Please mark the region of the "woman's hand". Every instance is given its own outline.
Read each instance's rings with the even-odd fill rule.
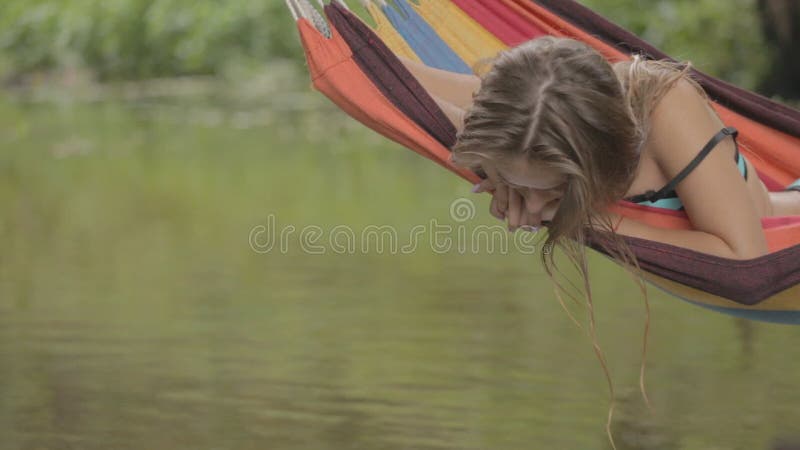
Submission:
[[[519,227],[530,231],[534,231],[541,226],[542,221],[551,221],[558,207],[558,201],[551,202],[538,212],[528,211],[525,207],[524,195],[516,189],[510,187],[504,183],[494,180],[491,176],[473,187],[473,193],[489,192],[493,194],[490,206],[490,214],[500,220],[507,220],[509,231],[516,231]]]
[[[497,181],[493,181],[491,178],[487,178],[475,185],[472,191],[474,193],[488,192],[492,194],[492,198],[490,206],[490,214],[500,220],[505,220],[507,213],[508,207],[509,187],[503,183]]]

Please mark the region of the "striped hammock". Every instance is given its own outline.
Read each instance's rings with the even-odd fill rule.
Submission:
[[[386,137],[414,151],[473,183],[479,181],[478,175],[449,163],[450,148],[455,143],[456,131],[439,107],[397,58],[398,54],[448,71],[465,72],[483,58],[494,56],[497,52],[539,36],[548,35],[578,39],[593,47],[612,62],[628,59],[634,52],[656,59],[670,59],[667,55],[573,0],[417,0],[394,0],[394,6],[383,0],[361,1],[377,25],[374,29],[351,12],[342,0],[322,5],[327,20],[306,0],[286,0],[297,24],[314,87],[352,117]],[[710,309],[750,319],[782,323],[800,324],[800,216],[761,218],[770,253],[752,260],[731,260],[649,240],[625,237],[650,283],[679,298]],[[726,124],[738,128],[741,148],[768,189],[779,190],[800,176],[800,112],[697,71],[693,73],[713,101],[714,108]],[[611,208],[627,218],[663,228],[692,229],[684,212],[659,209],[621,201]],[[603,252],[602,246],[591,244],[594,249]]]

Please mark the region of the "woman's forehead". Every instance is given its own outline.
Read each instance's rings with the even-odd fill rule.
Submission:
[[[565,177],[561,174],[554,172],[553,169],[540,162],[532,161],[523,156],[513,158],[496,165],[497,173],[507,182],[514,185],[544,190],[554,188],[564,183]]]

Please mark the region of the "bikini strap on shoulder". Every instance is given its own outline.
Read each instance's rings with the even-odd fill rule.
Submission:
[[[654,202],[661,199],[666,198],[675,191],[676,186],[688,176],[717,145],[720,141],[729,136],[733,136],[734,142],[738,134],[738,130],[733,127],[725,127],[715,134],[701,150],[690,163],[662,188],[657,191],[650,190],[642,194],[631,197],[626,199],[636,203],[645,201]]]

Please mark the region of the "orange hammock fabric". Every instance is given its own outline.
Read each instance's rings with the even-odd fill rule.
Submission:
[[[651,283],[678,297],[705,307],[748,318],[787,323],[800,323],[800,217],[772,217],[761,220],[770,246],[770,254],[750,261],[727,260],[660,243],[631,238],[627,239]],[[377,36],[354,27],[338,30],[332,26],[332,37],[327,39],[307,20],[300,18],[298,24],[314,86],[349,114],[374,130],[430,159],[474,183],[479,178],[474,174],[449,164],[449,150],[438,140],[431,137],[419,123],[425,121],[414,114],[413,109],[404,109],[405,114],[383,93],[392,92],[392,78],[382,78],[382,74],[402,72],[405,68],[389,53],[380,61],[365,62],[365,58],[374,58],[382,52],[363,53],[364,44],[386,48]],[[758,122],[740,113],[715,104],[725,123],[738,127],[745,152],[761,176],[772,185],[786,184],[800,175],[800,138]],[[507,9],[549,34],[576,38],[588,43],[612,60],[629,57],[622,50],[589,34],[537,3],[526,0],[501,0]],[[667,228],[689,228],[685,214],[621,202],[614,208],[627,218]],[[345,24],[357,18],[334,2],[325,11],[329,18],[338,17],[334,22]],[[364,74],[365,64],[371,64],[370,77]],[[425,92],[413,92],[414,97],[423,98]]]
[[[370,81],[354,61],[349,47],[335,28],[331,29],[332,36],[329,40],[323,36],[307,20],[299,20],[298,25],[314,87],[331,99],[337,106],[357,120],[386,137],[434,161],[457,174],[473,182],[479,182],[479,177],[470,171],[453,166],[449,161],[449,151],[396,108]]]

